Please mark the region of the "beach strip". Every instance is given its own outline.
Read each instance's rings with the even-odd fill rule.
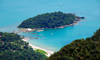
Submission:
[[[48,54],[45,55],[48,57],[50,56],[55,52],[47,50],[36,46],[29,43],[29,47],[30,46],[34,49],[32,50],[39,49],[44,51]],[[21,40],[28,42],[27,41],[27,39],[25,38]]]

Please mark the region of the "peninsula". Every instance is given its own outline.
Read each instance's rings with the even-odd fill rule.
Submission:
[[[58,11],[60,12],[47,13],[39,15],[36,16],[23,21],[18,27],[19,28],[30,28],[34,29],[35,27],[35,29],[46,28],[62,28],[66,26],[73,25],[76,23],[78,22],[76,21],[79,21],[83,18],[85,17],[80,17],[73,15],[75,14],[69,13],[65,13]]]

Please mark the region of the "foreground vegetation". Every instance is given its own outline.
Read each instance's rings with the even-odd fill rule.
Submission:
[[[0,32],[0,60],[45,60],[47,57],[45,55],[38,52],[35,52],[29,45],[29,43],[23,41],[19,35],[12,33],[4,33]]]
[[[78,39],[67,45],[60,49],[60,51],[56,52],[47,59],[48,60],[100,60],[100,29],[96,31],[93,36],[89,38],[89,37],[85,39]]]
[[[59,11],[60,12],[48,13],[47,13],[35,16],[36,17],[30,18],[28,19],[23,21],[18,27],[21,28],[51,28],[60,27],[60,26],[72,24],[75,20],[76,16],[74,14],[68,13],[70,14],[63,13]]]
[[[85,39],[79,39],[75,40],[71,43],[67,45],[62,48],[57,52],[56,52],[47,59],[47,57],[43,54],[46,54],[46,52],[39,49],[38,48],[35,52],[29,45],[29,43],[23,41],[19,35],[12,33],[4,33],[0,32],[0,60],[46,60],[44,59],[51,60],[100,60],[100,29],[96,31],[92,37],[89,37]]]

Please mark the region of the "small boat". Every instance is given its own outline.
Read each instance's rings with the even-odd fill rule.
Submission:
[[[59,5],[62,6],[62,3]]]
[[[53,33],[50,34],[53,35]]]
[[[43,38],[45,38],[44,36]]]

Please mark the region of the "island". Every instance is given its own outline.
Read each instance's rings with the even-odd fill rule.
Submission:
[[[79,17],[71,13],[65,13],[58,11],[59,12],[47,13],[43,14],[35,16],[36,17],[29,18],[23,21],[18,27],[19,28],[30,28],[34,29],[35,27],[35,29],[46,28],[62,28],[66,26],[74,25],[74,24],[78,22],[76,21],[80,21],[80,20],[85,18],[83,17]]]

